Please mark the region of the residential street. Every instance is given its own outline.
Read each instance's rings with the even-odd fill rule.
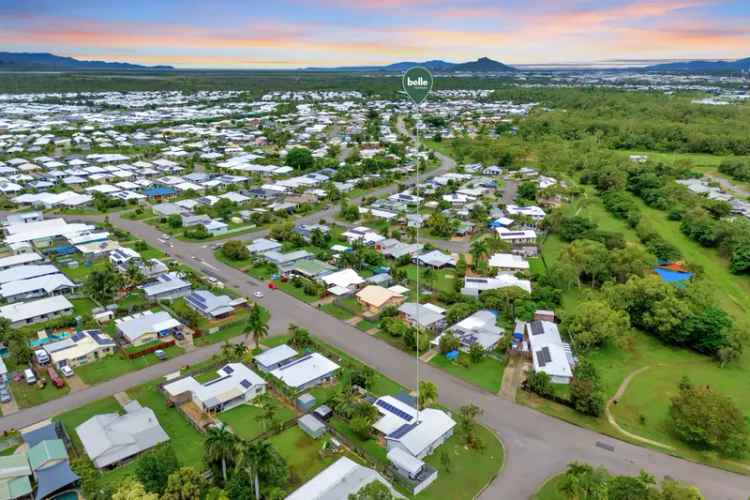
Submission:
[[[699,486],[707,499],[746,500],[750,487],[750,478],[682,460],[651,450],[630,445],[566,423],[506,400],[455,378],[423,362],[422,376],[438,385],[441,401],[454,409],[467,404],[476,404],[484,410],[482,421],[499,435],[505,447],[506,463],[503,471],[480,498],[526,500],[547,477],[560,471],[571,461],[586,461],[606,467],[613,473],[637,474],[642,468],[659,477],[668,476]],[[415,387],[416,371],[415,360],[405,353],[279,291],[271,291],[247,275],[216,260],[211,249],[206,245],[172,240],[174,249],[159,243],[160,231],[143,223],[123,219],[117,214],[111,214],[110,221],[115,225],[131,232],[186,264],[219,277],[227,284],[249,297],[261,288],[265,296],[259,302],[272,312],[270,331],[277,334],[285,332],[290,322],[302,326],[321,339],[359,358],[377,370],[409,387]],[[126,389],[208,358],[220,349],[221,344],[205,347],[145,369],[0,419],[0,430],[18,428]],[[308,216],[310,221],[326,217],[318,213]],[[241,238],[247,240],[262,236],[259,232]]]

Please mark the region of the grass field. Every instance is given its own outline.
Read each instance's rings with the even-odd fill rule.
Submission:
[[[444,355],[438,354],[430,361],[431,365],[436,366],[455,376],[489,391],[496,394],[500,389],[501,384],[506,363],[492,356],[486,356],[483,360],[476,364],[472,363],[466,368],[462,366],[457,362],[449,361]],[[460,353],[459,356],[468,358],[468,354]]]
[[[347,310],[333,303],[329,303],[324,305],[320,308],[328,314],[342,320],[347,320],[353,317],[353,314]]]
[[[91,385],[110,380],[126,373],[139,370],[146,367],[160,362],[156,355],[152,354],[147,355],[131,360],[125,358],[117,352],[107,357],[86,365],[75,368],[75,371],[85,383]],[[170,358],[183,354],[185,350],[175,345],[164,350]]]
[[[557,490],[564,476],[562,475],[557,475],[550,478],[544,483],[531,500],[565,500],[565,497]]]
[[[17,403],[20,408],[27,408],[38,405],[63,396],[70,392],[70,388],[66,385],[61,388],[55,387],[49,380],[43,389],[38,388],[36,384],[30,385],[23,381],[10,383],[10,389]]]
[[[218,416],[220,420],[230,426],[235,434],[245,439],[252,439],[268,430],[268,424],[262,420],[263,409],[250,403],[241,405],[230,410],[223,412]],[[276,410],[274,416],[274,421],[278,423],[287,421],[295,416],[295,412],[280,402],[275,398],[271,399],[273,405]]]

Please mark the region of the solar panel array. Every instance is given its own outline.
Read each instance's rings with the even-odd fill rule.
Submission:
[[[248,389],[253,386],[252,385],[248,380],[244,379],[240,382],[240,384],[241,386],[246,389]]]
[[[388,437],[394,439],[398,439],[402,437],[418,425],[414,423],[412,424],[405,424],[400,427],[390,434]]]
[[[205,311],[207,308],[204,298],[199,295],[192,293],[186,297],[186,300],[199,309]]]
[[[544,367],[546,364],[551,362],[551,355],[548,347],[544,347],[539,351],[537,351],[537,360],[540,367]]]
[[[234,372],[234,370],[231,366],[227,365],[225,366],[222,369],[225,373],[230,374]]]
[[[376,404],[387,411],[405,420],[410,422],[413,418],[413,417],[407,413],[384,401],[378,400]]]
[[[162,281],[167,281],[167,282],[172,280],[172,278],[167,274],[163,274],[159,276]]]
[[[531,329],[532,335],[539,335],[544,334],[544,329],[543,324],[539,321],[531,321],[533,322],[529,323]]]
[[[88,332],[91,337],[97,344],[102,345],[113,345],[114,341],[108,338],[101,337],[101,332],[97,330],[90,330]]]

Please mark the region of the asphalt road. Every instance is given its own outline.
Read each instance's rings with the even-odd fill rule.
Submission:
[[[584,461],[603,466],[615,473],[637,474],[643,468],[659,477],[668,476],[699,486],[707,499],[746,500],[750,491],[750,478],[675,458],[658,452],[624,443],[589,430],[577,427],[501,398],[460,380],[427,364],[421,363],[422,377],[438,385],[441,401],[453,408],[468,404],[478,404],[484,411],[481,421],[496,432],[503,442],[506,453],[505,469],[482,495],[482,499],[527,499],[547,477],[560,471],[571,461]],[[272,312],[270,331],[275,334],[286,332],[290,322],[307,328],[317,337],[357,357],[372,367],[404,385],[413,388],[416,380],[416,363],[414,358],[395,348],[280,291],[272,291],[243,273],[216,260],[211,249],[205,245],[172,240],[174,249],[159,243],[160,231],[143,223],[123,219],[116,214],[109,216],[112,223],[159,247],[165,252],[191,266],[221,277],[226,284],[249,296],[260,289],[265,296],[258,301]],[[208,358],[221,348],[219,344],[197,350],[142,370],[0,419],[0,431],[23,426],[127,389],[173,371],[182,366],[196,363]]]

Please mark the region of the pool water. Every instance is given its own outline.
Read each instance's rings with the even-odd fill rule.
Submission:
[[[53,500],[78,500],[79,498],[77,491],[74,491],[70,490],[72,491],[67,491],[60,494],[54,497]]]

